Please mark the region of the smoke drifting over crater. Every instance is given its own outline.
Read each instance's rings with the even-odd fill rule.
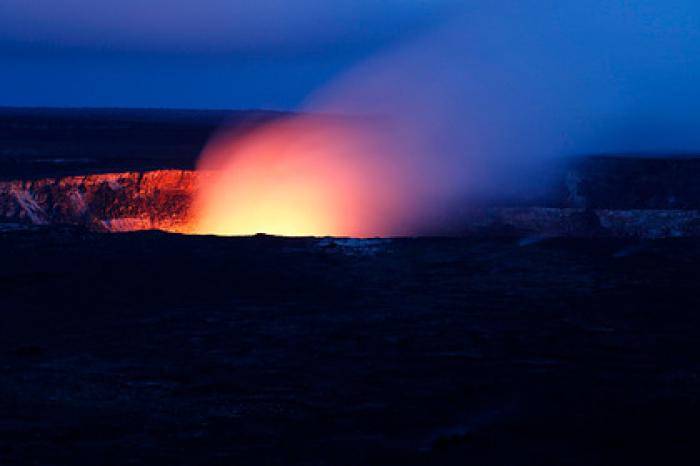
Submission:
[[[201,231],[227,234],[265,233],[363,236],[417,234],[428,231],[429,220],[449,212],[458,202],[465,205],[478,198],[520,195],[535,191],[546,182],[547,166],[564,157],[586,153],[616,152],[659,153],[700,151],[700,97],[697,85],[700,69],[700,4],[677,0],[560,2],[524,0],[499,2],[470,2],[452,21],[377,55],[350,70],[314,94],[300,110],[304,114],[353,116],[348,119],[301,116],[269,126],[243,139],[219,135],[202,154],[200,169],[217,173],[198,201]],[[286,215],[283,227],[277,222]]]

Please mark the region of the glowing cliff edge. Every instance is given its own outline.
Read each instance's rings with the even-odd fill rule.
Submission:
[[[195,198],[193,230],[197,232],[224,235],[247,235],[261,233],[290,236],[348,236],[361,237],[403,234],[409,220],[405,214],[417,200],[418,186],[407,186],[412,181],[402,173],[388,147],[382,146],[382,140],[368,124],[311,116],[293,118],[271,124],[244,137],[223,134],[213,140],[202,155],[197,169],[208,174],[207,182],[202,184]]]

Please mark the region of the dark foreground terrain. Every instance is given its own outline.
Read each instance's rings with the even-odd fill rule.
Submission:
[[[542,465],[698,464],[700,421],[700,240],[553,239],[535,242],[510,238],[412,239],[361,242],[306,239],[191,237],[158,233],[99,234],[71,228],[36,228],[26,231],[0,233],[0,464],[76,465],[409,464]]]

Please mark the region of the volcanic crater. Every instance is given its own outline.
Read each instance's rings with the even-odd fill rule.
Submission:
[[[0,156],[0,221],[4,228],[21,228],[33,225],[73,225],[104,232],[121,232],[153,229],[181,233],[209,233],[198,228],[193,204],[200,181],[208,173],[196,170],[196,161],[206,142],[224,121],[242,137],[261,126],[287,116],[276,112],[252,112],[125,110],[50,110],[4,109],[0,114],[0,136],[4,142]],[[601,236],[655,238],[700,235],[700,158],[684,154],[679,156],[637,157],[630,155],[612,155],[575,157],[561,163],[539,193],[526,198],[489,200],[476,202],[467,200],[440,218],[442,222],[420,233],[443,236],[471,234],[505,236]]]

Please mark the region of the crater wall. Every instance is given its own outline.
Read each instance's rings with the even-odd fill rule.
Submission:
[[[189,228],[193,195],[197,185],[198,173],[190,170],[155,170],[143,172],[129,172],[0,182],[0,218],[3,222],[40,225],[61,224],[81,225],[97,231],[129,231],[155,229],[176,232],[186,232]]]

